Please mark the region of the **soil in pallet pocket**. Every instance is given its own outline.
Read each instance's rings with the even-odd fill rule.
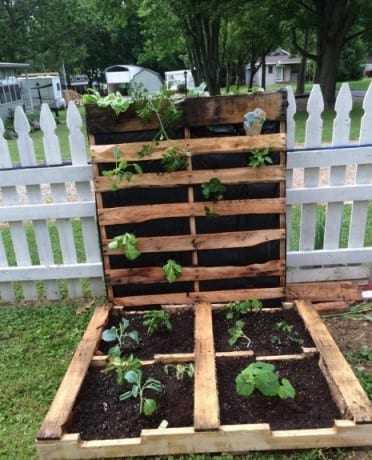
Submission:
[[[139,338],[138,344],[130,340],[126,340],[122,349],[122,354],[127,355],[132,354],[143,360],[152,359],[155,354],[193,353],[194,349],[194,314],[191,309],[187,309],[169,313],[172,326],[172,330],[162,329],[157,333],[148,334],[148,328],[143,324],[144,318],[143,313],[121,313],[117,312],[111,317],[109,322],[105,329],[113,326],[117,327],[123,317],[129,320],[129,326],[128,331],[137,331]],[[113,343],[109,343],[101,341],[98,347],[99,353],[107,354]]]
[[[213,313],[213,330],[215,346],[215,350],[219,352],[223,351],[252,350],[256,356],[286,355],[293,354],[300,354],[302,351],[302,347],[311,348],[315,346],[310,335],[306,329],[302,319],[295,308],[285,310],[283,309],[275,309],[267,311],[250,312],[233,319],[227,319],[225,310],[215,310]],[[250,340],[238,339],[234,345],[229,345],[229,329],[233,327],[238,319],[244,322],[243,332]]]
[[[155,399],[158,407],[154,414],[150,416],[140,415],[138,398],[121,401],[119,396],[128,390],[128,386],[117,385],[115,372],[96,368],[89,369],[74,408],[71,423],[67,430],[72,433],[80,433],[81,438],[85,440],[104,439],[119,439],[139,436],[142,429],[158,427],[164,419],[168,422],[169,427],[182,427],[193,426],[193,380],[185,374],[182,380],[177,379],[174,372],[170,371],[166,374],[164,368],[164,364],[156,363],[142,367],[143,381],[150,376],[160,381],[164,387],[160,393],[150,390],[146,393],[146,397]]]

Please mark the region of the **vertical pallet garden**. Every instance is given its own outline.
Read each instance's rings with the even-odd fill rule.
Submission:
[[[144,125],[131,109],[117,117],[112,110],[87,106],[87,124],[91,145],[98,218],[108,297],[112,304],[97,308],[37,436],[37,449],[42,460],[176,454],[196,452],[230,452],[319,447],[371,445],[372,415],[370,402],[316,312],[304,301],[286,303],[285,262],[285,127],[286,93],[276,92],[256,95],[189,99],[182,102],[182,114],[171,140],[151,142],[159,127],[154,117]],[[118,325],[124,320],[139,332],[153,311],[167,313],[173,326],[171,331],[165,329],[147,345],[146,329],[140,333],[138,343],[124,346],[124,353],[135,355],[142,361],[143,378],[156,376],[163,386],[161,394],[153,393],[152,398],[159,398],[157,410],[149,417],[129,414],[129,400],[119,401],[119,395],[129,389],[116,384],[114,371],[105,371],[108,349],[102,338],[102,331]],[[287,380],[296,392],[289,397],[265,396],[259,390],[249,397],[237,397],[235,390],[235,378],[253,363],[275,369],[279,392],[288,391]],[[266,112],[266,120],[260,135],[245,135],[242,121],[245,114],[258,108]],[[181,170],[164,170],[164,156],[183,164]],[[194,368],[194,375],[175,376],[173,370]],[[268,155],[259,167],[255,167],[254,156],[258,157]],[[108,397],[107,382],[114,393],[113,400]],[[306,379],[300,379],[303,366]]]

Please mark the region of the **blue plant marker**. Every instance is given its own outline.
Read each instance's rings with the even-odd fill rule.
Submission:
[[[256,108],[254,111],[246,113],[243,118],[243,122],[246,135],[257,135],[261,133],[262,127],[266,119],[266,112],[259,108]]]

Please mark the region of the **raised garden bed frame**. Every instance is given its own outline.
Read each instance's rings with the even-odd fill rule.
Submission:
[[[342,416],[331,428],[287,430],[272,430],[268,424],[220,425],[215,366],[215,358],[212,328],[212,305],[256,297],[268,303],[286,301],[285,270],[285,92],[186,101],[184,107],[184,117],[181,123],[184,130],[184,139],[176,141],[190,152],[190,157],[217,152],[224,155],[245,153],[253,148],[268,148],[277,154],[276,164],[255,170],[239,167],[232,170],[222,167],[217,174],[224,184],[277,184],[272,198],[246,198],[208,203],[218,215],[229,216],[239,214],[277,214],[275,228],[262,228],[258,231],[234,228],[215,235],[199,233],[197,220],[204,217],[205,205],[195,198],[195,188],[211,176],[212,170],[194,170],[190,159],[188,171],[163,174],[148,173],[134,177],[130,183],[120,183],[118,188],[139,188],[167,186],[187,188],[186,201],[181,203],[143,204],[139,210],[127,204],[111,207],[104,194],[110,193],[110,180],[102,175],[102,164],[112,162],[113,144],[117,143],[112,134],[142,131],[144,127],[128,112],[118,117],[106,110],[87,107],[88,130],[91,142],[98,214],[108,295],[113,304],[97,307],[73,358],[37,437],[37,447],[40,459],[44,460],[178,454],[204,452],[240,452],[258,450],[297,449],[320,447],[372,446],[372,414],[371,403],[318,315],[309,302],[299,300],[294,303],[314,342],[320,357],[319,364]],[[155,304],[179,306],[192,304],[195,309],[195,348],[192,356],[195,363],[194,425],[190,427],[144,430],[139,438],[92,441],[82,441],[77,433],[68,433],[67,427],[75,401],[88,368],[103,359],[95,356],[103,327],[108,322],[112,308],[143,309]],[[141,267],[119,266],[108,250],[113,228],[126,222],[136,225],[152,219],[163,219],[169,216],[186,217],[189,222],[188,230],[176,238],[171,235],[138,238],[138,248],[142,253],[165,252],[188,252],[190,262],[176,283],[188,283],[188,291],[166,292],[160,269],[149,263]],[[250,137],[240,136],[212,136],[207,138],[191,138],[194,129],[201,127],[240,124],[244,114],[257,107],[264,109],[270,122],[277,126],[273,133]],[[267,248],[258,262],[250,264],[200,266],[197,258],[205,251],[220,251],[223,259],[226,248],[238,248],[243,251],[262,245]],[[137,153],[141,143],[124,143],[119,146],[127,160],[138,161]],[[142,294],[138,287],[126,294],[126,285],[154,285],[148,293]],[[152,151],[151,160],[159,159],[164,148],[164,143]],[[222,278],[228,288],[218,290],[213,282]],[[239,286],[242,277],[252,281],[248,288]],[[237,282],[238,288],[232,289],[229,282]],[[103,140],[111,145],[94,145]],[[275,241],[274,250],[270,246],[270,241]],[[212,282],[202,286],[205,280]],[[146,129],[157,126],[149,124]]]

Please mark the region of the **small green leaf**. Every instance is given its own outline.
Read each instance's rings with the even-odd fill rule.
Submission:
[[[167,263],[162,267],[163,270],[169,283],[173,283],[182,272],[182,266],[172,259],[168,259]]]
[[[150,416],[155,412],[157,408],[157,404],[155,400],[153,399],[145,398],[144,401],[143,407],[143,411],[145,416]]]
[[[116,340],[117,339],[115,326],[110,329],[107,329],[103,331],[102,336],[102,340],[104,340],[106,342],[111,342]]]

